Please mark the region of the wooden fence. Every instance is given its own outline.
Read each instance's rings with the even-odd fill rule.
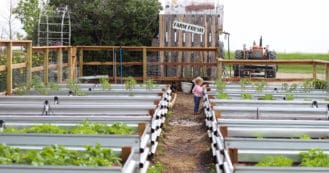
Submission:
[[[57,76],[56,83],[63,83],[63,68],[66,68],[67,75],[66,79],[77,79],[85,74],[84,69],[85,66],[100,66],[111,67],[112,72],[106,75],[114,83],[121,81],[127,77],[122,74],[122,67],[131,68],[137,66],[141,69],[141,73],[138,73],[139,76],[134,76],[135,79],[144,82],[150,79],[163,83],[183,81],[190,81],[196,76],[209,76],[213,73],[212,69],[216,66],[217,76],[212,80],[223,78],[223,66],[235,64],[284,64],[288,65],[295,64],[299,64],[311,65],[313,69],[313,79],[317,79],[317,66],[325,66],[325,78],[329,83],[329,61],[313,60],[278,60],[268,61],[246,60],[219,60],[214,62],[206,59],[190,61],[177,61],[173,62],[163,61],[149,61],[151,55],[162,56],[168,52],[168,56],[174,52],[180,54],[185,52],[194,53],[206,54],[210,55],[214,54],[218,55],[218,49],[214,47],[202,48],[204,47],[149,47],[143,46],[139,47],[133,46],[124,47],[116,46],[63,46],[41,47],[32,47],[32,41],[10,41],[0,40],[0,46],[1,50],[5,50],[5,65],[0,65],[0,73],[5,74],[6,81],[0,81],[0,83],[6,82],[5,92],[10,95],[13,91],[13,70],[18,69],[23,69],[27,72],[25,82],[32,81],[32,73],[43,72],[43,80],[47,85],[49,78],[49,70],[56,70]],[[84,55],[86,51],[91,51],[95,52],[102,51],[111,51],[113,54],[111,61],[84,61],[87,56]],[[23,47],[25,52],[24,62],[19,63],[13,63],[13,51],[15,46]],[[136,52],[134,61],[129,61],[121,56],[119,62],[114,55],[117,50],[123,50],[129,52]],[[178,73],[172,76],[165,75],[162,70],[172,68],[180,68],[183,73]],[[282,81],[303,80],[303,78],[284,78],[266,79],[262,78],[261,80],[276,81]],[[32,57],[35,53],[43,58],[40,65],[34,65]],[[161,69],[160,73],[153,75],[148,74],[150,66],[156,70]],[[49,63],[50,53],[56,56],[56,63]],[[230,78],[226,76],[224,80],[236,80],[239,78]],[[184,69],[194,69],[191,71],[184,71]],[[128,74],[132,76],[136,74]]]

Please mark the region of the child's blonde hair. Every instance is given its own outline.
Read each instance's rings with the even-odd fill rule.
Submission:
[[[201,85],[203,83],[203,79],[201,77],[197,77],[196,79],[195,77],[195,84],[197,85]]]

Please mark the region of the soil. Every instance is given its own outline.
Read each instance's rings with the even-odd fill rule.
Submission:
[[[155,162],[160,162],[164,167],[164,173],[208,173],[215,168],[212,162],[212,155],[210,147],[210,141],[208,137],[206,127],[204,123],[204,115],[193,115],[193,95],[189,94],[177,93],[177,98],[172,110],[173,114],[169,117],[167,117],[167,122],[162,133],[162,134],[157,151],[153,160]]]

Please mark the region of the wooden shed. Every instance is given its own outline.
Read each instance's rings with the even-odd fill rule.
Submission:
[[[160,0],[164,9],[160,12],[159,29],[159,38],[158,43],[160,47],[221,47],[221,41],[219,40],[219,36],[223,31],[223,9],[222,0]],[[217,74],[217,67],[187,66],[184,67],[180,66],[174,66],[168,67],[160,66],[160,76],[184,77],[207,76],[214,79]],[[196,52],[191,51],[187,52],[160,52],[159,59],[160,62],[216,62],[216,56],[214,52]]]

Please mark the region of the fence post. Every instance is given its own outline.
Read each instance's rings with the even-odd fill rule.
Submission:
[[[6,76],[7,80],[6,85],[6,94],[11,95],[12,93],[12,87],[13,87],[12,83],[13,79],[12,72],[12,43],[13,42],[9,41],[6,47],[7,53],[6,51],[7,56],[6,59],[7,57],[6,66],[6,71],[7,75]]]
[[[72,79],[76,79],[76,75],[77,59],[77,49],[76,47],[72,47],[72,52],[71,56],[72,60],[71,68],[70,68]]]
[[[59,48],[57,52],[57,81],[59,84],[62,83],[63,69],[63,65],[62,67],[63,63],[63,59],[62,48]]]
[[[313,77],[312,75],[313,79],[317,79],[317,75],[316,66],[317,64],[313,62],[313,67],[312,65],[313,73]]]
[[[146,47],[143,47],[143,82],[145,83],[147,79],[147,51]]]
[[[221,60],[222,59],[217,59],[217,71],[218,75],[217,73],[218,80],[221,80],[222,78],[223,73],[222,75],[223,68],[222,70],[223,67],[223,64]]]
[[[26,61],[27,75],[27,82],[30,82],[32,79],[32,42],[28,42],[30,43],[27,43],[27,49],[26,47],[27,51]]]
[[[80,48],[79,53],[80,57],[79,55],[79,70],[80,68],[79,72],[80,70],[79,77],[83,76],[83,48]]]
[[[327,62],[326,67],[326,80],[328,84],[329,82],[329,62]]]
[[[48,82],[48,78],[49,74],[48,76],[49,68],[49,51],[48,46],[45,50],[44,59],[44,82],[47,86]]]
[[[68,52],[68,59],[69,75],[69,79],[72,80],[74,79],[74,68],[75,70],[74,66],[76,63],[76,47],[69,47]]]

